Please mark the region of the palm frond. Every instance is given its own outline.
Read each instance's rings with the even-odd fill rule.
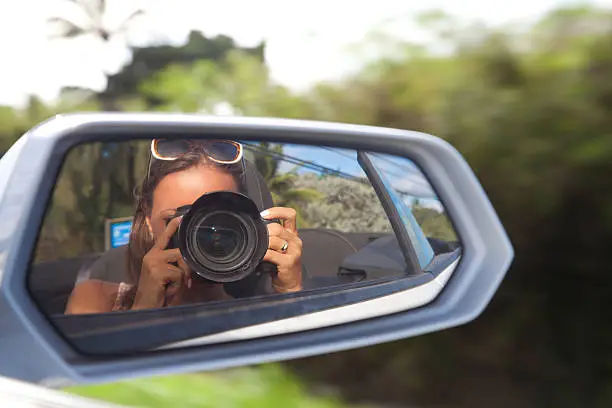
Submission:
[[[129,26],[136,18],[141,16],[145,14],[145,11],[142,9],[138,9],[133,12],[123,21],[119,27],[116,32],[118,33],[122,33],[126,31]]]
[[[305,165],[299,164],[297,164],[290,170],[286,172],[292,174],[297,175],[297,171]]]
[[[274,191],[283,192],[293,187],[293,183],[290,181],[273,181],[267,183],[269,188],[270,189]]]
[[[271,183],[278,183],[280,184],[288,182],[292,183],[295,181],[296,175],[291,173],[285,173],[281,174],[277,174],[268,180],[270,184]]]
[[[89,18],[91,20],[99,24],[102,20],[106,7],[106,0],[65,0],[72,3],[85,13]]]
[[[59,32],[50,36],[57,38],[74,38],[86,34],[90,32],[88,29],[78,25],[70,21],[60,17],[52,17],[47,19],[47,23],[56,26]]]
[[[48,23],[55,24],[59,24],[61,28],[61,33],[50,36],[57,38],[74,38],[86,34],[94,34],[105,42],[109,40],[112,35],[125,32],[132,21],[146,12],[142,9],[138,9],[132,12],[121,24],[116,30],[112,31],[104,27],[103,20],[107,4],[106,0],[65,0],[70,2],[84,12],[88,19],[87,28],[66,19],[59,17],[53,17],[47,20]]]
[[[104,14],[106,11],[106,0],[97,0],[97,7],[96,7],[100,14],[100,15],[104,15]]]

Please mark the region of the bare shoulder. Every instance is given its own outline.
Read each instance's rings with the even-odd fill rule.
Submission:
[[[111,311],[119,289],[120,284],[94,279],[90,279],[77,284],[73,290],[67,303],[65,314],[105,313]]]

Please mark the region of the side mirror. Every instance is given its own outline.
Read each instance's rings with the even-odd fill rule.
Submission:
[[[0,319],[0,375],[53,386],[118,380],[127,377],[212,369],[302,357],[376,344],[454,327],[475,319],[490,301],[514,257],[512,246],[484,191],[462,156],[448,142],[424,133],[356,125],[279,119],[211,117],[198,115],[101,113],[58,115],[29,131],[0,159]],[[177,208],[186,208],[173,251],[164,237]]]

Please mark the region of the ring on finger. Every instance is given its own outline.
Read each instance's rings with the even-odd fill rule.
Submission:
[[[287,249],[288,249],[288,245],[289,245],[287,241],[285,240],[283,245],[282,245],[281,249],[280,249],[282,253],[286,253]]]

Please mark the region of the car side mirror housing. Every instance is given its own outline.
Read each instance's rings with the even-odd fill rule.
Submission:
[[[510,240],[478,180],[460,153],[444,140],[428,134],[388,128],[299,120],[150,113],[84,113],[59,115],[29,130],[0,160],[0,333],[0,375],[50,386],[112,381],[135,376],[213,369],[305,357],[412,337],[461,325],[476,319],[491,300],[515,256]],[[58,196],[78,195],[61,181],[69,160],[83,160],[92,169],[70,172],[74,184],[91,171],[120,165],[114,158],[122,156],[108,147],[142,143],[147,149],[152,139],[201,141],[226,140],[239,141],[245,150],[245,163],[253,163],[262,175],[275,159],[287,163],[286,171],[302,181],[300,189],[320,190],[319,180],[355,184],[345,190],[370,189],[387,229],[356,242],[353,227],[298,228],[309,263],[305,269],[314,276],[322,267],[316,251],[306,249],[306,242],[321,242],[322,236],[336,235],[351,248],[333,267],[334,276],[316,276],[298,293],[272,293],[268,295],[231,296],[234,303],[217,302],[157,309],[71,315],[63,302],[55,311],[44,282],[54,281],[68,261],[63,257],[59,269],[37,267],[46,226]],[[406,201],[399,185],[409,188],[426,186],[451,224],[458,241],[430,236],[412,210],[418,200]],[[115,207],[107,212],[118,216],[92,225],[92,247],[112,251],[114,225],[119,239],[123,222],[133,222]],[[250,185],[250,196],[258,209],[270,208],[256,188],[273,182],[260,174]],[[311,223],[324,215],[326,207],[307,205],[297,224],[310,216]],[[421,175],[426,184],[398,183],[413,170]],[[59,208],[54,225],[68,225],[69,210]],[[97,160],[112,160],[98,163],[89,159],[82,147],[96,145]],[[97,197],[106,204],[119,200],[101,187]],[[79,260],[88,255],[66,245],[61,250]],[[223,236],[223,229],[212,226],[215,239],[232,241],[235,234]],[[322,164],[325,151],[337,154],[334,166]],[[281,152],[271,146],[291,146],[293,153]],[[209,159],[227,158],[205,149]],[[356,204],[345,210],[364,215]],[[71,233],[86,225],[79,211],[80,222]],[[57,250],[50,249],[45,256],[53,257]],[[286,198],[282,207],[294,205]],[[147,177],[153,173],[149,162]],[[125,240],[132,239],[128,228]]]

